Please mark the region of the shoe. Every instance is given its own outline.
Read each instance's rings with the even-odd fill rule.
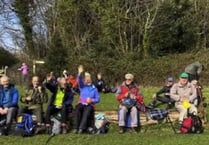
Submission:
[[[132,127],[131,129],[131,133],[137,134],[136,127]]]
[[[119,134],[120,133],[121,134],[125,133],[125,130],[123,126],[120,126]]]
[[[156,106],[152,103],[150,103],[147,107],[147,108],[152,109]]]
[[[79,129],[78,132],[78,134],[82,134],[83,133],[83,129]]]
[[[78,132],[78,130],[77,129],[73,129],[72,133],[77,134]]]
[[[41,126],[37,126],[35,129],[35,134],[39,134],[42,130],[42,127]]]

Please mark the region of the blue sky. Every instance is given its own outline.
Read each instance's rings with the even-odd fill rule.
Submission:
[[[19,47],[17,46],[15,41],[19,39],[21,37],[21,33],[22,29],[20,24],[19,26],[19,21],[16,15],[11,9],[12,8],[10,4],[10,0],[4,0],[5,3],[3,3],[3,0],[1,0],[0,3],[0,46],[4,47],[6,49],[11,50],[15,49],[19,49]]]

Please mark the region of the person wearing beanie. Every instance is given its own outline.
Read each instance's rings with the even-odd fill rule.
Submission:
[[[174,83],[174,81],[173,77],[168,77],[166,81],[166,85],[155,94],[154,93],[153,99],[149,105],[149,107],[154,108],[162,104],[167,104],[167,109],[169,109],[173,107],[175,102],[170,96],[170,90]],[[157,104],[158,101],[161,102]]]

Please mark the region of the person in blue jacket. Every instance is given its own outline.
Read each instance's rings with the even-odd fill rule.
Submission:
[[[13,119],[15,119],[15,117],[17,113],[18,107],[18,103],[19,95],[18,91],[15,86],[16,85],[10,84],[8,76],[3,76],[1,77],[0,92],[0,117],[1,121],[5,120],[5,123],[2,124],[3,128],[2,132],[0,133],[4,134],[8,134],[9,130],[10,130]]]
[[[94,127],[94,107],[97,102],[98,104],[100,100],[100,96],[99,93],[97,89],[92,83],[91,75],[90,74],[86,72],[84,75],[84,79],[82,76],[83,70],[83,66],[79,66],[78,69],[78,75],[77,80],[78,78],[78,83],[80,91],[80,96],[78,102],[78,103],[75,108],[73,126],[73,133],[78,133],[80,134],[86,132],[90,127]]]

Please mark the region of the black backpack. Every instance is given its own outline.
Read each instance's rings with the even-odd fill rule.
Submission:
[[[183,120],[180,131],[182,131],[180,132],[184,134],[187,133],[196,133],[200,134],[198,133],[203,133],[204,129],[202,123],[202,122],[199,116],[192,114],[190,115],[186,118]]]

